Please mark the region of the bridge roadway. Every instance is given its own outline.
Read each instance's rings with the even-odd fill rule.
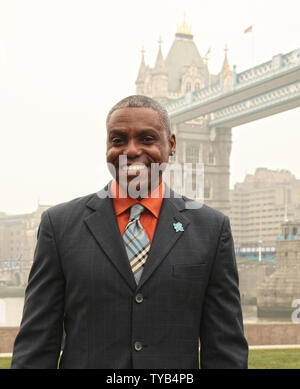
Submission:
[[[207,88],[198,91],[188,92],[185,96],[167,103],[165,106],[168,111],[172,124],[175,124],[188,121],[210,113],[209,127],[225,126],[230,128],[300,106],[300,48],[290,53],[276,56],[270,61],[250,69],[237,75],[234,68],[232,80],[232,89],[224,93],[222,82],[212,85]]]

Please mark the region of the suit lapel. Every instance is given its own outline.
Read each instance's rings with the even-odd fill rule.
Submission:
[[[136,283],[130,266],[125,248],[119,229],[114,211],[112,199],[105,195],[107,187],[95,195],[87,204],[87,206],[95,211],[84,220],[89,230],[97,241],[113,264],[130,287],[131,289],[136,290]]]
[[[146,282],[163,260],[168,253],[173,247],[177,241],[184,233],[189,224],[189,220],[180,212],[186,208],[183,198],[174,198],[174,192],[170,190],[171,198],[164,198],[161,209],[159,218],[154,236],[148,258],[143,271],[140,282],[137,287],[129,262],[127,255],[117,222],[117,219],[114,211],[112,199],[107,195],[108,191],[108,185],[103,190],[99,191],[86,205],[95,211],[84,220],[89,230],[108,257],[132,290],[138,289]],[[184,230],[176,233],[173,224],[180,221]]]
[[[190,221],[179,211],[185,209],[185,204],[183,199],[179,198],[173,198],[175,192],[171,191],[171,198],[164,198],[161,209],[159,218],[154,236],[148,258],[143,271],[138,287],[139,288],[143,285],[152,274],[175,244],[185,231]],[[173,223],[178,222],[182,224],[184,231],[176,232]]]

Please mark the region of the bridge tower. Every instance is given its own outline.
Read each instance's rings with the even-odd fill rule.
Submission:
[[[230,69],[226,48],[223,66],[219,74],[211,74],[208,69],[207,58],[202,58],[193,40],[191,29],[185,21],[178,27],[173,44],[164,60],[162,52],[162,43],[160,39],[155,66],[152,68],[145,63],[144,50],[142,50],[142,59],[136,82],[136,93],[146,95],[159,101],[163,104],[179,98],[192,92],[202,89],[219,82],[223,85],[224,89],[231,87],[233,73]],[[171,158],[170,162],[183,163],[202,163],[204,167],[204,203],[228,214],[230,205],[229,197],[231,139],[231,128],[216,128],[212,129],[208,127],[209,115],[205,115],[186,122],[172,125],[172,129],[177,138],[177,151],[175,157]],[[180,189],[184,195],[184,188]]]

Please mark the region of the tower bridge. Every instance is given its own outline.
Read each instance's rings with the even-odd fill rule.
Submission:
[[[211,127],[223,125],[232,127],[265,117],[300,106],[300,48],[284,55],[279,54],[275,56],[268,62],[262,64],[238,74],[236,72],[236,66],[233,67],[233,71],[226,75],[226,70],[223,71],[219,81],[215,84],[199,90],[188,92],[183,96],[165,104],[173,125],[191,120],[203,115],[211,114],[207,124]],[[227,76],[229,78],[226,84],[224,85]]]
[[[236,66],[230,66],[226,48],[223,64],[218,74],[212,74],[208,67],[208,53],[202,58],[193,40],[191,29],[184,21],[178,28],[173,42],[165,58],[162,53],[162,40],[159,41],[158,54],[153,68],[147,65],[145,59],[145,50],[142,51],[142,59],[136,82],[136,93],[149,96],[161,102],[166,108],[171,119],[172,131],[176,134],[177,142],[177,150],[175,156],[170,158],[170,162],[183,163],[202,163],[204,167],[204,203],[220,210],[226,214],[230,213],[230,156],[232,145],[232,128],[243,124],[300,106],[300,48],[285,54],[276,54],[268,61],[238,73]],[[173,189],[179,190],[184,194],[184,187]]]

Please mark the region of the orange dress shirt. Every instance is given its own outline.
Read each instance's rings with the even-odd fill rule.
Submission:
[[[130,213],[130,207],[134,204],[138,203],[144,206],[145,208],[144,212],[141,214],[140,219],[141,224],[146,232],[151,243],[153,239],[155,230],[159,216],[165,188],[163,180],[161,183],[150,195],[148,198],[144,198],[140,200],[134,198],[126,197],[119,197],[119,194],[124,192],[115,179],[113,180],[111,185],[110,190],[113,196],[113,203],[121,236],[124,234],[129,219]],[[156,197],[152,197],[155,192]]]

